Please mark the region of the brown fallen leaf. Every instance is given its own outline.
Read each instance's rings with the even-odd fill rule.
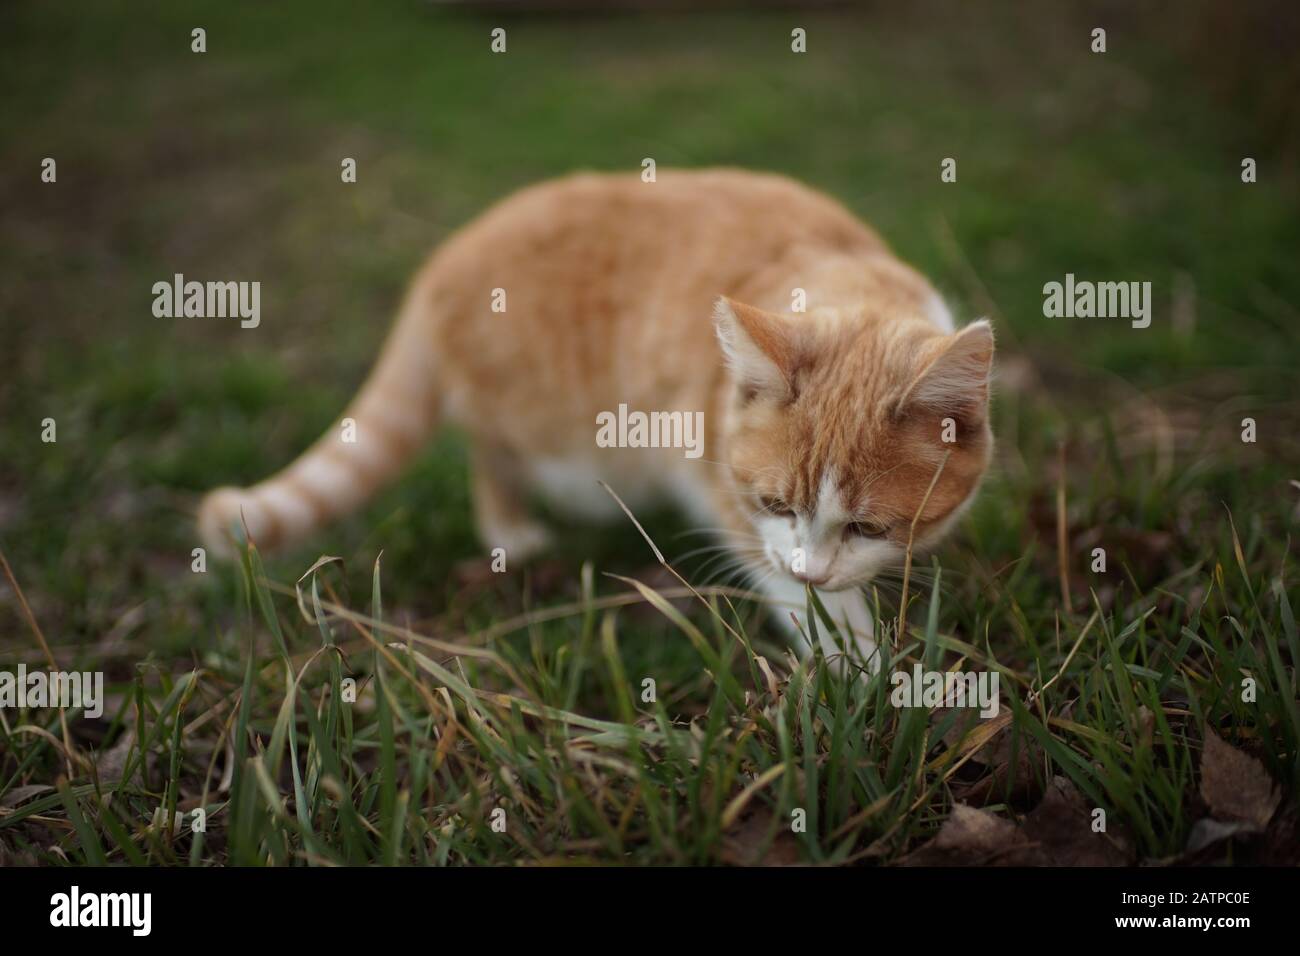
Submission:
[[[1190,830],[1184,853],[1184,859],[1193,859],[1208,849],[1240,835],[1253,835],[1259,832],[1258,828],[1253,824],[1239,821],[1223,822],[1207,817],[1196,822]]]
[[[1201,764],[1201,794],[1215,817],[1251,823],[1261,828],[1265,828],[1282,799],[1280,790],[1259,761],[1225,743],[1213,730],[1207,727]]]
[[[1027,734],[1011,732],[1002,732],[971,754],[966,766],[949,781],[955,798],[961,803],[978,807],[994,802],[1005,802],[1027,810],[1044,792],[1041,769],[1043,756],[1041,747]],[[967,736],[982,724],[976,711],[966,711],[950,727],[942,738],[949,747],[964,752]],[[934,722],[946,711],[936,708]],[[980,774],[978,768],[986,768],[991,772]]]
[[[1098,833],[1093,830],[1091,809],[1069,780],[1059,776],[1054,778],[1037,807],[1020,824],[1001,818],[990,812],[958,803],[934,839],[903,859],[903,865],[944,866],[1004,865],[1009,866],[1122,866],[1133,862],[1134,854],[1122,833]]]
[[[786,866],[799,865],[801,861],[797,840],[787,824],[782,823],[765,807],[746,814],[723,838],[719,858],[725,864],[736,866]]]
[[[1300,865],[1300,812],[1289,806],[1284,806],[1273,818],[1265,831],[1252,822],[1238,821],[1223,822],[1207,816],[1195,822],[1190,831],[1184,852],[1172,861],[1176,865],[1218,865],[1227,864],[1294,867]]]
[[[15,787],[6,792],[0,799],[0,807],[7,808],[15,808],[27,800],[40,794],[53,791],[53,786],[36,784]]]
[[[1021,861],[1012,858],[1032,851],[1016,824],[987,811],[958,803],[953,806],[951,814],[931,841],[901,860],[905,866],[965,866],[1010,865]]]
[[[127,728],[116,743],[110,748],[95,755],[94,760],[97,776],[101,784],[112,785],[119,783],[126,767],[126,762],[136,738],[134,728]],[[133,775],[138,777],[140,768],[138,759]],[[153,767],[153,755],[150,753],[148,764]]]
[[[1082,866],[1122,866],[1132,863],[1134,855],[1125,837],[1112,826],[1105,832],[1094,832],[1092,809],[1067,777],[1055,776],[1048,787],[1040,803],[1025,819],[1020,832],[1037,850],[1035,861],[1024,860],[1025,865]]]

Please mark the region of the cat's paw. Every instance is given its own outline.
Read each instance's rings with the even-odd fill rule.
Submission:
[[[525,522],[516,524],[495,526],[484,530],[482,537],[485,545],[494,556],[500,548],[506,560],[515,565],[521,564],[552,549],[554,542],[551,534],[541,523]]]

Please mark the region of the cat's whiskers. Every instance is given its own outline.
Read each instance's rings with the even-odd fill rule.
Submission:
[[[740,573],[751,572],[754,568],[762,566],[760,549],[748,548],[739,549],[728,549],[728,553],[720,556],[707,563],[705,567],[700,569],[700,575],[704,576],[707,572],[709,576],[704,579],[710,584],[720,579],[729,580]],[[719,561],[723,562],[714,569]]]
[[[673,537],[678,538],[696,535],[709,534],[714,534],[734,539],[762,541],[762,536],[754,533],[737,531],[729,528],[717,527],[702,527],[681,532]]]
[[[736,549],[730,545],[726,544],[715,544],[694,549],[674,557],[673,563],[682,563],[699,556],[707,554],[724,554],[729,555],[735,553]]]

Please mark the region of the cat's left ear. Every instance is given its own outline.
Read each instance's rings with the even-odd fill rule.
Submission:
[[[981,319],[969,325],[956,334],[945,336],[940,349],[924,366],[899,403],[898,411],[917,406],[957,416],[969,425],[979,425],[986,419],[994,346],[992,328],[987,319]]]

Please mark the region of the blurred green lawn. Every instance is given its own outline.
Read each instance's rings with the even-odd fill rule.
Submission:
[[[1295,167],[1258,152],[1255,134],[1163,50],[1148,22],[1111,27],[1107,55],[1092,55],[1085,41],[1094,17],[1012,7],[987,18],[948,4],[910,15],[833,12],[601,17],[448,15],[422,3],[115,4],[8,4],[2,15],[3,171],[0,533],[56,640],[91,640],[156,588],[180,620],[157,635],[181,648],[200,638],[185,601],[171,599],[200,586],[181,577],[192,542],[189,492],[258,478],[292,458],[335,416],[368,368],[409,275],[445,233],[517,186],[577,168],[636,170],[647,155],[664,165],[732,164],[783,171],[839,196],[952,297],[961,320],[993,310],[1004,357],[1027,356],[1045,387],[1051,421],[1000,436],[1031,468],[1064,427],[1103,401],[1121,410],[1142,404],[1121,382],[1196,400],[1206,426],[1232,437],[1234,415],[1256,408],[1267,451],[1237,447],[1233,496],[1282,495],[1278,455],[1295,455],[1294,373],[1297,358],[1300,232]],[[383,545],[402,598],[437,609],[449,567],[477,552],[468,520],[463,464],[454,437],[426,456],[415,474],[363,515],[308,547],[368,555]],[[153,319],[150,286],[174,273],[262,281],[263,324],[248,332],[227,321]],[[1041,285],[1064,276],[1152,280],[1156,298],[1152,328],[1133,331],[1123,321],[1043,319]],[[1194,333],[1172,331],[1176,274],[1193,277]],[[1240,157],[1259,153],[1260,184],[1240,183]],[[488,31],[507,25],[509,53],[488,54]],[[791,24],[808,29],[809,53],[789,52]],[[38,183],[40,159],[58,159],[58,185]],[[359,183],[340,184],[341,157],[358,159]],[[40,420],[58,420],[58,446],[39,443]],[[940,183],[939,161],[958,159],[958,183]],[[207,29],[207,54],[189,52],[192,27]],[[992,498],[1007,523],[1023,502]]]
[[[1056,442],[1068,439],[1071,526],[1130,536],[1134,562],[1151,533],[1174,535],[1138,592],[1226,550],[1225,505],[1236,513],[1250,554],[1285,555],[1300,461],[1295,369],[1300,355],[1300,186],[1288,136],[1236,111],[1160,32],[1160,19],[1102,7],[1104,15],[1024,4],[976,11],[948,2],[905,13],[836,11],[597,16],[473,15],[419,3],[277,2],[272,4],[6,3],[0,15],[0,541],[50,640],[88,653],[107,632],[164,661],[200,656],[234,616],[232,573],[189,574],[195,495],[210,486],[256,480],[288,461],[332,421],[367,371],[411,273],[446,233],[515,187],[580,168],[637,170],[645,156],[664,166],[729,164],[785,172],[841,198],[951,297],[960,321],[992,313],[1000,338],[999,463],[976,510],[944,558],[979,587],[973,567],[1003,568],[1038,547],[1034,569],[1013,582],[1017,618],[1029,630],[1054,626],[1053,542],[1040,513],[1056,487]],[[453,569],[479,553],[470,524],[461,444],[444,435],[406,479],[362,513],[269,565],[277,580],[292,581],[323,551],[348,557],[359,592],[381,547],[393,614],[450,633],[520,607],[519,580],[478,593],[463,589]],[[174,275],[262,281],[262,326],[246,332],[230,321],[154,319],[150,286]],[[1070,271],[1082,278],[1152,281],[1155,321],[1144,331],[1119,320],[1045,320],[1041,287]],[[574,579],[581,559],[635,569],[651,558],[636,534],[573,529],[563,550]],[[700,667],[680,640],[624,641],[628,653],[688,684]],[[31,646],[14,601],[0,601],[0,653]],[[668,514],[651,528],[670,553],[694,546]],[[1106,55],[1088,52],[1088,31],[1111,23]],[[1259,419],[1259,445],[1237,441],[1243,415]],[[488,32],[506,25],[510,52],[491,56]],[[1240,182],[1242,156],[1259,159],[1259,183]],[[790,53],[790,28],[808,29],[808,54]],[[58,185],[39,183],[40,160],[57,158]],[[359,182],[340,183],[341,158],[357,158]],[[958,159],[958,183],[940,183],[942,158]],[[40,421],[57,419],[58,444],[40,443]],[[207,29],[207,53],[190,53],[190,29]],[[638,624],[650,638],[671,630],[650,616]]]

